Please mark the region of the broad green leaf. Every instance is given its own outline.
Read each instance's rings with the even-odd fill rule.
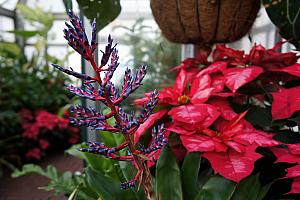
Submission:
[[[300,1],[298,0],[285,0],[277,1],[277,3],[271,3],[275,0],[263,0],[263,4],[265,5],[266,9],[267,12],[272,22],[278,27],[280,35],[284,38],[290,41],[299,51],[300,47]]]
[[[183,200],[181,183],[180,170],[176,161],[176,158],[171,150],[169,146],[166,146],[161,153],[158,159],[156,167],[156,193],[157,197],[161,200]]]
[[[199,186],[197,183],[201,160],[200,153],[194,152],[196,153],[191,153],[186,156],[183,163],[181,170],[181,177],[182,183],[183,195],[184,199],[194,199],[197,194],[199,190]]]
[[[90,187],[95,191],[96,191],[99,196],[104,200],[118,200],[122,199],[127,200],[132,200],[136,199],[134,193],[130,190],[121,190],[120,185],[121,183],[111,178],[106,176],[102,173],[98,171],[96,171],[91,168],[86,168],[87,180]]]
[[[258,175],[253,175],[248,177],[240,182],[236,187],[236,189],[232,198],[232,200],[238,200],[243,199],[252,200],[256,200],[259,194],[261,189],[261,185],[259,179],[259,175],[257,174]]]
[[[230,200],[235,190],[236,186],[236,185],[234,182],[224,178],[219,175],[215,175],[211,177],[202,188],[202,189],[198,194],[195,199],[196,200]]]
[[[86,17],[91,21],[95,18],[96,18],[97,24],[97,31],[99,31],[102,29],[111,22],[120,14],[121,10],[120,0],[77,0],[78,3],[80,8],[83,12]]]

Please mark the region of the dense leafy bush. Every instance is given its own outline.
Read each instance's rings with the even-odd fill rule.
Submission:
[[[0,111],[0,147],[1,151],[0,158],[2,164],[8,161],[16,165],[19,165],[28,159],[39,160],[44,153],[54,148],[54,144],[63,144],[60,148],[68,148],[65,142],[58,141],[67,141],[73,137],[72,145],[79,139],[79,134],[78,130],[68,126],[68,119],[63,119],[62,112],[60,117],[57,116],[58,111],[64,106],[69,103],[72,96],[63,87],[70,79],[48,67],[48,62],[64,62],[64,60],[59,60],[47,53],[47,38],[48,32],[52,26],[54,18],[48,13],[43,12],[40,8],[33,9],[21,4],[17,7],[28,21],[36,26],[36,31],[31,31],[21,30],[11,31],[16,36],[26,39],[30,37],[35,36],[38,41],[35,47],[36,51],[28,58],[17,44],[3,41],[0,42]],[[41,121],[49,125],[53,124],[52,127],[44,127]],[[28,137],[34,135],[36,137]]]

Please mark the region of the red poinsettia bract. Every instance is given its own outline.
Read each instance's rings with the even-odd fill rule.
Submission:
[[[272,152],[274,153],[277,158],[276,162],[284,162],[294,164],[296,165],[286,169],[287,173],[285,177],[288,178],[292,178],[294,179],[292,185],[292,187],[289,193],[299,193],[300,191],[300,144],[287,144],[285,145],[289,148],[288,149],[280,148],[272,148]]]

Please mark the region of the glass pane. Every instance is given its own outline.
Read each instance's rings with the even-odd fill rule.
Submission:
[[[0,6],[2,7],[10,10],[14,10],[18,1],[19,0],[0,0]]]
[[[63,13],[65,12],[65,8],[62,0],[32,0],[28,0],[26,4],[31,7],[35,7],[38,6],[42,8],[42,9],[46,11],[50,11],[54,13]]]
[[[6,31],[14,30],[14,22],[11,18],[3,17],[5,16],[0,16],[0,39],[6,41],[10,42],[14,42],[15,40],[14,34],[9,33]]]
[[[51,29],[49,33],[49,41],[48,39],[49,44],[66,44],[66,40],[64,38],[63,30],[65,27],[65,21],[54,21],[53,27]]]
[[[61,60],[62,60],[66,57],[67,53],[67,46],[49,46],[48,49],[48,54]]]
[[[150,5],[150,1],[148,0],[121,0],[120,2],[122,7],[122,11],[136,13],[144,13],[146,12],[151,13]]]
[[[36,52],[36,48],[32,46],[25,46],[24,52],[26,56],[26,57],[29,61],[35,53]]]

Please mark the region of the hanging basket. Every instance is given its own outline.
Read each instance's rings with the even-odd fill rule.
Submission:
[[[151,0],[151,8],[155,19],[166,38],[173,42],[178,43],[209,44],[222,42],[223,43],[236,41],[246,34],[251,27],[256,17],[261,4],[260,5],[260,0]]]

